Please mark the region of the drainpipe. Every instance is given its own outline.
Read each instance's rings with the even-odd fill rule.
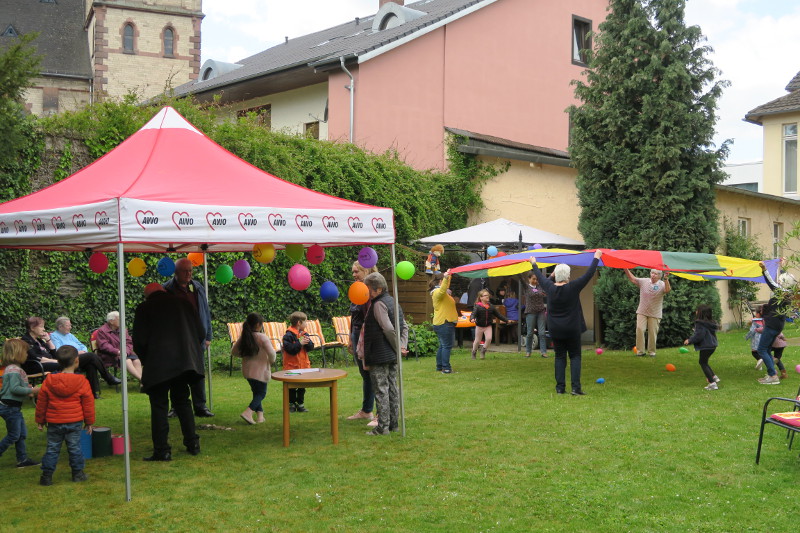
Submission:
[[[353,75],[351,73],[345,66],[344,56],[340,56],[340,61],[341,69],[347,74],[350,79],[350,85],[347,85],[344,87],[350,91],[350,105],[349,128],[349,142],[352,143],[354,138],[354,90],[355,86],[354,79]]]

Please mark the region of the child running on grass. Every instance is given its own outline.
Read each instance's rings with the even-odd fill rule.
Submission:
[[[704,373],[708,383],[704,390],[718,390],[717,384],[720,380],[714,373],[708,363],[718,344],[716,336],[716,332],[719,328],[718,324],[713,320],[711,307],[702,303],[697,309],[696,314],[695,328],[693,335],[684,341],[684,345],[693,344],[696,351],[699,351],[699,364]]]
[[[22,405],[26,398],[39,391],[39,387],[31,387],[28,383],[27,375],[20,366],[27,360],[28,343],[19,339],[9,339],[4,343],[2,358],[0,365],[5,368],[0,391],[0,415],[6,422],[7,434],[0,442],[0,457],[13,443],[16,453],[17,467],[21,468],[40,464],[28,458],[26,447],[27,430],[22,411]]]
[[[488,290],[484,289],[479,292],[470,317],[470,321],[475,322],[476,326],[475,336],[472,349],[472,359],[476,359],[476,356],[479,346],[481,350],[480,359],[485,359],[486,347],[491,344],[492,338],[492,325],[495,317],[508,324],[508,319],[499,312],[490,302],[491,295]],[[485,339],[483,346],[480,346],[481,336]]]
[[[242,373],[250,386],[252,394],[252,399],[249,405],[239,416],[249,424],[263,423],[265,421],[262,403],[267,393],[267,386],[271,377],[271,366],[276,360],[276,354],[271,342],[262,331],[264,319],[259,313],[250,313],[243,325],[241,336],[232,347],[231,354],[242,357]],[[253,418],[254,413],[258,418]]]
[[[752,320],[749,331],[745,336],[745,340],[751,340],[751,353],[756,361],[755,366],[756,370],[760,370],[763,364],[763,360],[758,353],[758,347],[763,329],[764,324],[762,316],[762,306],[758,305],[754,311],[754,317]]]
[[[284,370],[310,368],[310,362],[307,352],[314,349],[314,345],[305,329],[307,320],[306,314],[297,310],[289,316],[290,325],[285,334],[282,341],[283,353],[283,366]],[[304,404],[305,388],[289,389],[290,412],[308,412]]]

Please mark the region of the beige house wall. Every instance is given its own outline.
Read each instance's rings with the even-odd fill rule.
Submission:
[[[45,88],[58,88],[58,112],[77,110],[89,103],[90,95],[89,80],[75,80],[64,78],[54,78],[38,77],[33,79],[30,87],[24,92],[23,99],[30,113],[40,116],[44,115],[43,103],[43,92]]]
[[[763,148],[764,156],[763,176],[764,193],[783,196],[794,199],[800,199],[799,191],[785,191],[783,176],[783,164],[784,160],[783,147],[783,126],[787,124],[800,124],[800,110],[798,112],[764,116],[762,120],[764,141]]]

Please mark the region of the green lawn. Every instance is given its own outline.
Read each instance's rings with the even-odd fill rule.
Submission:
[[[182,450],[178,422],[172,422],[173,462],[148,464],[140,460],[151,452],[147,398],[130,387],[132,502],[125,502],[123,458],[118,456],[87,461],[88,483],[71,483],[65,449],[51,487],[38,486],[39,468],[15,469],[13,448],[0,459],[0,491],[4,498],[1,531],[126,531],[542,531],[797,531],[797,503],[800,498],[800,442],[794,451],[787,450],[784,431],[768,427],[760,467],[754,463],[762,403],[770,396],[794,396],[800,383],[798,347],[789,346],[784,357],[791,377],[778,386],[760,386],[742,330],[720,335],[721,346],[710,362],[721,380],[719,391],[708,392],[694,352],[679,355],[677,348],[661,349],[656,359],[634,357],[631,352],[584,352],[584,397],[554,394],[553,359],[524,358],[516,353],[489,353],[485,361],[471,361],[467,350],[454,351],[452,376],[436,373],[430,357],[404,364],[407,436],[367,437],[364,421],[344,420],[360,407],[361,381],[354,366],[345,367],[351,374],[340,382],[340,444],[333,447],[329,436],[327,390],[309,389],[305,400],[310,413],[292,414],[292,444],[283,449],[280,422],[280,383],[271,382],[266,402],[267,423],[248,427],[238,416],[249,400],[249,388],[241,376],[214,375],[214,424],[232,427],[233,431],[201,431],[202,455],[193,458]],[[97,403],[98,423],[121,433],[120,395],[104,386],[105,399]],[[31,456],[41,458],[45,435],[35,430],[32,405],[25,408]],[[665,363],[675,364],[677,372],[666,372]]]

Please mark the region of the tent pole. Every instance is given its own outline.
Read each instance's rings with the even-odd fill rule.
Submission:
[[[118,292],[120,323],[120,357],[121,379],[123,422],[124,464],[126,497],[126,501],[131,501],[130,460],[129,437],[129,421],[126,360],[127,361],[127,332],[125,307],[124,274],[124,250],[123,245],[120,241],[117,245],[118,273]]]
[[[209,409],[213,409],[213,396],[211,372],[212,365],[211,360],[211,347],[210,343],[206,349],[207,376],[208,398],[208,403]],[[205,293],[207,300],[209,295],[208,282],[208,265],[207,263],[208,255],[204,249],[203,251],[204,284]]]
[[[521,303],[523,283],[522,274],[518,278],[518,290],[517,295],[518,317],[517,325],[518,331],[518,353],[521,352],[522,342],[522,320],[524,316],[521,311]],[[520,231],[518,241],[518,251],[520,254],[523,250],[523,240],[522,231]]]
[[[402,360],[401,345],[401,332],[399,320],[400,315],[399,310],[398,281],[396,274],[396,252],[395,245],[393,242],[391,245],[392,270],[394,306],[395,328],[397,349],[398,377],[398,389],[400,401],[399,411],[400,415],[401,433],[404,438],[406,434],[404,400]]]

